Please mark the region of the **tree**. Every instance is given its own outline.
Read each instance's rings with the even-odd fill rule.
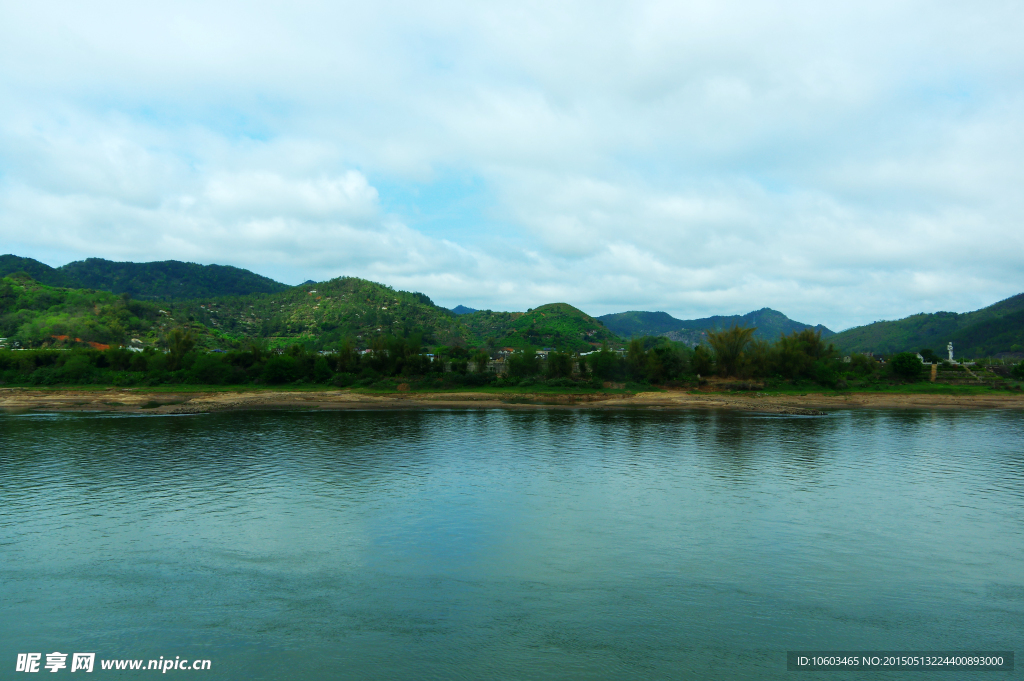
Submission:
[[[180,368],[184,356],[193,349],[195,345],[195,341],[190,330],[183,330],[179,327],[171,330],[168,334],[166,341],[169,352],[168,363],[168,369],[173,371]]]
[[[620,363],[616,353],[612,352],[605,341],[599,352],[589,356],[589,362],[592,373],[598,378],[605,380],[610,380],[618,377]]]
[[[473,355],[472,360],[475,366],[477,372],[482,374],[487,371],[489,360],[490,362],[490,355],[485,351],[481,350]]]
[[[710,351],[703,345],[698,345],[694,350],[691,360],[691,364],[694,372],[699,375],[706,376],[713,372],[714,358]]]
[[[640,380],[645,377],[647,366],[647,353],[644,347],[644,343],[641,339],[635,338],[630,341],[628,346],[626,360],[630,377],[634,380]]]
[[[787,378],[813,377],[815,362],[835,354],[835,348],[830,344],[826,345],[822,340],[820,331],[815,332],[811,329],[804,329],[803,331],[781,336],[776,346],[776,361],[779,372]]]
[[[518,351],[508,357],[508,372],[511,378],[526,378],[537,374],[539,370],[539,365],[537,355],[533,348],[529,349]]]
[[[746,328],[735,325],[730,329],[722,331],[707,331],[708,341],[714,351],[719,371],[722,376],[737,375],[742,365],[744,351],[751,340],[756,328]]]
[[[914,381],[920,378],[923,369],[923,365],[914,353],[905,352],[899,353],[891,357],[888,363],[889,369],[893,374],[909,381]]]
[[[573,365],[573,360],[572,356],[566,353],[557,352],[549,353],[547,365],[547,376],[550,378],[558,378],[571,377]]]
[[[745,352],[745,368],[752,376],[759,377],[763,377],[771,375],[775,368],[775,356],[774,349],[768,341],[761,339],[753,339],[749,345]]]

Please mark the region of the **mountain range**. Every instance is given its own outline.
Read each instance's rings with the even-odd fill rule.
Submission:
[[[380,334],[421,335],[426,344],[498,348],[554,347],[572,351],[582,351],[640,336],[662,336],[692,345],[701,342],[707,330],[741,326],[756,327],[755,337],[771,340],[796,331],[815,330],[845,352],[872,352],[884,354],[928,348],[943,356],[946,343],[952,341],[959,356],[971,357],[1024,352],[1024,293],[971,313],[923,313],[900,320],[880,322],[835,333],[823,326],[800,323],[768,307],[745,314],[682,320],[663,312],[632,311],[593,317],[567,303],[553,303],[523,312],[476,310],[460,305],[452,310],[437,306],[423,293],[397,291],[385,285],[350,277],[292,287],[240,268],[169,261],[146,263],[114,262],[94,257],[55,268],[30,258],[2,254],[0,264],[0,337],[21,338],[34,345],[46,344],[56,337],[80,338],[102,343],[124,342],[126,336],[154,342],[173,325],[192,325],[205,347],[231,346],[255,340],[279,345],[299,341],[319,348],[334,347],[348,337],[364,342]]]
[[[843,331],[829,340],[848,352],[872,352],[884,354],[905,351],[917,351],[927,348],[944,357],[947,344],[952,341],[956,357],[986,357],[1008,352],[1018,354],[1024,352],[1024,292],[976,311],[965,313],[943,312],[917,314],[897,321],[881,321]]]
[[[821,332],[823,338],[835,335],[832,331],[821,325],[810,325],[792,320],[782,313],[769,308],[764,308],[742,315],[718,316],[687,320],[677,319],[664,312],[633,311],[603,315],[599,318],[609,330],[623,337],[664,336],[676,341],[685,342],[692,345],[699,343],[705,336],[705,331],[725,329],[733,326],[756,327],[754,337],[772,341],[776,340],[779,336],[810,329]]]
[[[50,286],[59,287],[101,290],[119,294],[125,293],[137,300],[172,301],[214,296],[248,295],[256,293],[276,293],[292,288],[286,285],[244,269],[219,265],[202,265],[171,260],[145,263],[115,262],[95,257],[54,268],[34,259],[9,255],[0,255],[0,277],[23,271],[39,282]]]

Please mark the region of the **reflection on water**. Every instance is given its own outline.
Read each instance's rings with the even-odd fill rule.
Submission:
[[[696,413],[437,411],[400,413],[240,413],[186,417],[95,415],[0,416],[0,657],[12,661],[18,651],[95,650],[100,658],[184,656],[212,659],[210,678],[423,679],[783,678],[788,649],[1013,649],[1024,631],[1024,461],[1019,414],[858,411],[816,418]]]

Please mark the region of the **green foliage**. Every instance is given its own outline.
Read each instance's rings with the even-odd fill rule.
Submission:
[[[692,366],[695,373],[702,376],[707,376],[713,373],[714,369],[714,357],[711,351],[705,345],[700,345],[695,348],[692,358]]]
[[[0,259],[0,277],[19,271],[26,272],[37,281],[53,287],[92,289],[120,294],[125,293],[136,299],[165,301],[207,297],[247,295],[258,293],[272,293],[288,290],[288,286],[240,268],[217,265],[203,265],[173,261],[144,263],[116,262],[95,258],[70,263],[59,268],[52,268],[31,258],[3,255]]]
[[[179,328],[175,328],[170,331],[166,339],[166,345],[169,351],[169,356],[168,369],[173,371],[180,368],[186,355],[195,347],[195,340],[190,331]]]
[[[959,356],[988,356],[1010,350],[1014,344],[1024,344],[1024,294],[1020,294],[988,307],[972,312],[961,314],[950,312],[922,313],[896,321],[882,321],[848,330],[836,335],[832,340],[847,352],[871,351],[884,354],[904,352],[919,348],[944,348],[948,342],[953,341]]]
[[[594,376],[599,379],[604,380],[616,380],[621,377],[622,371],[617,354],[611,351],[606,342],[598,353],[593,354],[588,357],[588,363]]]
[[[759,368],[764,376],[773,369],[777,374],[789,379],[808,378],[813,378],[816,372],[815,362],[831,357],[835,354],[835,348],[830,344],[826,345],[821,337],[821,333],[806,329],[800,332],[795,332],[787,336],[781,336],[775,346],[773,367]]]
[[[664,312],[650,312],[634,311],[604,315],[599,318],[610,331],[626,338],[649,336],[665,336],[678,341],[699,342],[704,331],[728,329],[732,327],[755,328],[753,339],[772,340],[780,335],[809,329],[820,331],[823,337],[830,337],[834,333],[822,325],[816,327],[791,320],[780,312],[766,308],[743,315],[719,316],[688,320],[677,319]]]
[[[1014,378],[1018,380],[1024,380],[1024,361],[1013,366],[1009,374]]]
[[[723,376],[737,376],[745,358],[744,353],[756,329],[752,328],[742,328],[736,325],[726,331],[707,331],[708,342],[714,351],[719,372]]]
[[[572,355],[565,353],[554,352],[549,354],[547,360],[547,374],[548,378],[568,378],[572,376],[574,363]]]
[[[531,377],[539,373],[540,365],[536,352],[530,348],[518,351],[509,356],[507,360],[508,364],[508,373],[511,378],[526,378]]]
[[[481,373],[486,371],[490,360],[490,357],[487,352],[481,350],[473,355],[472,360],[475,370]]]
[[[57,288],[41,284],[27,276],[12,276],[0,280],[0,336],[15,340],[23,347],[66,346],[78,343],[125,344],[132,337],[145,337],[153,331],[158,312],[155,306],[105,292],[97,291]]]
[[[280,293],[188,301],[171,306],[172,316],[178,319],[192,317],[203,330],[203,338],[200,342],[204,347],[243,346],[255,340],[265,340],[269,348],[287,346],[297,342],[311,349],[336,350],[346,343],[368,348],[371,339],[380,336],[411,338],[417,336],[426,344],[464,345],[469,333],[458,317],[431,303],[424,294],[395,291],[389,287],[360,279],[349,277],[291,288]]]
[[[924,370],[924,366],[917,357],[915,353],[906,352],[899,353],[891,357],[888,362],[888,368],[892,374],[905,380],[912,381],[918,380],[921,376]]]
[[[619,342],[618,338],[599,321],[574,307],[564,303],[553,303],[533,309],[526,313],[482,311],[461,315],[457,318],[469,330],[469,340],[475,344],[520,349],[550,346],[564,352],[583,352],[591,350],[602,342]]]
[[[849,369],[853,372],[859,375],[866,375],[871,373],[877,369],[878,363],[870,357],[860,353],[856,353],[850,357]]]

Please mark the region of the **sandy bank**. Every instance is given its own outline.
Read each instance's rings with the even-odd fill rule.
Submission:
[[[723,409],[784,414],[814,415],[833,410],[870,408],[887,409],[1024,409],[1024,395],[920,395],[869,393],[785,395],[768,395],[757,393],[707,393],[680,391],[638,393],[634,395],[557,395],[533,393],[502,394],[465,392],[457,393],[421,393],[365,394],[345,390],[310,392],[264,390],[245,392],[148,392],[143,389],[70,390],[37,390],[22,388],[0,388],[0,409],[11,411],[65,412],[98,411],[162,414],[181,414],[260,409],[312,409],[323,410],[370,409],[374,410],[395,409],[501,408],[510,409],[625,409],[636,408],[664,410]]]

